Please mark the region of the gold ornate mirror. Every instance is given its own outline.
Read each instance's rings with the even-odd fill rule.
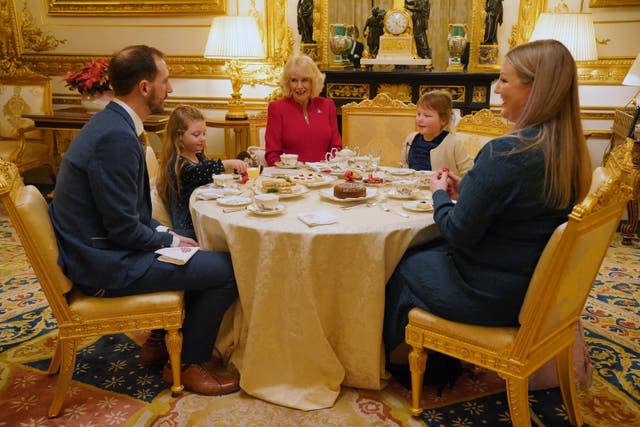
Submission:
[[[496,58],[492,58],[494,63],[488,63],[486,56],[483,62],[480,44],[484,34],[485,0],[455,0],[439,1],[431,0],[428,30],[429,43],[432,50],[432,58],[434,71],[444,71],[447,67],[448,56],[447,45],[447,38],[450,24],[465,24],[467,31],[467,37],[469,45],[469,61],[467,69],[471,71],[496,71],[499,67]],[[354,25],[358,28],[360,37],[359,41],[363,42],[366,49],[366,40],[362,37],[364,28],[374,6],[387,10],[393,7],[393,0],[316,0],[314,14],[314,36],[316,43],[316,59],[321,67],[330,67],[334,55],[329,45],[330,28],[331,24],[341,23],[347,25]]]

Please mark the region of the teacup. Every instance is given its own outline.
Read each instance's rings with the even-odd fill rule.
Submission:
[[[280,157],[280,162],[285,166],[292,167],[297,165],[298,159],[298,154],[281,154]]]
[[[279,201],[279,196],[275,194],[268,193],[266,194],[259,194],[254,197],[254,202],[257,207],[262,210],[272,210],[276,209]]]
[[[435,171],[419,170],[421,171],[416,171],[415,174],[418,180],[418,185],[422,186],[427,187],[430,185],[431,178],[435,175]]]
[[[417,180],[399,180],[393,182],[393,188],[398,196],[410,196],[417,187]]]
[[[231,174],[216,174],[218,175],[213,175],[213,184],[219,187],[224,187],[232,183],[233,181],[233,175]]]

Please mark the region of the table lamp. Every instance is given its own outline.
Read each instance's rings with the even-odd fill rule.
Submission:
[[[265,54],[257,23],[253,17],[245,16],[215,16],[212,21],[203,57],[229,60],[225,65],[225,71],[229,76],[232,87],[231,99],[228,105],[228,111],[224,118],[228,120],[246,120],[247,116],[241,96],[241,89],[243,85],[243,71],[246,65],[240,60],[249,59],[265,58]]]
[[[591,14],[587,13],[569,13],[567,5],[561,0],[554,8],[552,12],[544,12],[539,15],[529,41],[544,39],[555,39],[565,45],[576,61],[589,61],[598,59],[596,43],[595,30]]]
[[[639,53],[630,68],[623,80],[622,84],[626,86],[633,86],[640,87],[640,53]],[[633,138],[636,124],[637,124],[640,113],[640,101],[639,97],[640,91],[637,91],[633,98],[631,102],[635,104],[635,112],[631,124],[628,135],[629,138]]]

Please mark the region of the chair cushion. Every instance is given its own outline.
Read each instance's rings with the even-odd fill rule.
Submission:
[[[94,319],[126,317],[136,313],[140,314],[158,312],[174,311],[183,305],[183,291],[169,291],[149,293],[122,297],[110,298],[87,296],[75,288],[70,294],[69,299],[69,304],[71,311],[88,320]]]
[[[441,331],[445,336],[450,336],[465,342],[496,350],[502,349],[510,345],[513,341],[519,329],[516,327],[494,327],[466,324],[447,320],[419,308],[413,308],[409,313],[409,323],[417,327],[426,329],[435,332]]]

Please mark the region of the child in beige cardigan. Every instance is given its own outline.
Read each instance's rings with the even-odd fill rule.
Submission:
[[[424,93],[417,102],[416,123],[418,130],[410,133],[404,141],[401,159],[401,166],[419,170],[431,170],[436,171],[446,167],[455,175],[462,176],[473,166],[473,161],[466,151],[463,144],[459,142],[455,136],[447,130],[452,119],[452,99],[449,91],[439,90]]]

